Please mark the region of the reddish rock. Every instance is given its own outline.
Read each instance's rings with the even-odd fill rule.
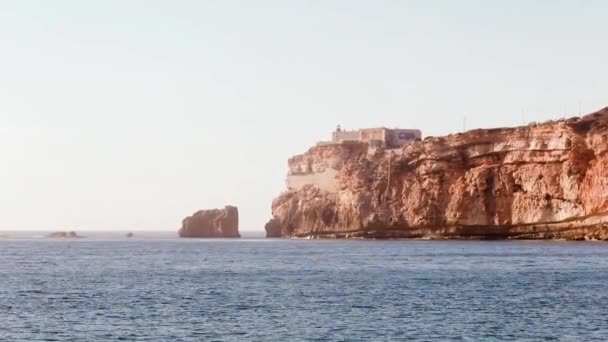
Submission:
[[[232,238],[239,238],[240,236],[238,229],[238,211],[237,207],[231,206],[227,206],[223,209],[201,210],[186,218],[182,222],[182,227],[179,231],[179,237],[196,238],[211,238],[215,237]]]
[[[46,237],[49,238],[80,238],[83,236],[79,236],[76,232],[72,231],[57,231],[59,232],[54,232],[47,235]]]
[[[289,162],[290,174],[301,178],[308,175],[335,175],[335,183],[330,187],[311,184],[288,190],[275,199],[272,206],[272,219],[266,226],[267,237],[329,237],[420,238],[573,239],[608,239],[608,108],[587,116],[512,128],[480,129],[442,137],[430,137],[394,151],[372,148],[366,143],[318,145],[302,155],[291,158]]]

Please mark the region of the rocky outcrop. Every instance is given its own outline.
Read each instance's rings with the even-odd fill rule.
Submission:
[[[76,232],[72,231],[57,231],[59,232],[54,232],[47,235],[46,237],[49,238],[82,238],[82,236],[78,235]]]
[[[319,145],[289,160],[289,177],[334,173],[334,184],[318,186],[312,180],[309,184],[290,188],[273,201],[271,221],[266,225],[267,237],[318,237],[345,238],[350,237],[401,238],[570,239],[608,240],[608,108],[583,117],[512,128],[482,129],[441,137],[431,137],[398,150],[387,150],[360,143]]]
[[[182,226],[179,232],[179,237],[194,238],[214,238],[218,237],[227,238],[239,238],[240,236],[238,229],[238,211],[237,207],[231,206],[227,206],[223,209],[201,210],[186,218],[182,222]]]

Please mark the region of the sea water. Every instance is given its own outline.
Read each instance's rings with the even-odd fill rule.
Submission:
[[[604,341],[608,339],[608,243],[451,241],[293,240],[250,238],[235,240],[176,239],[172,235],[146,238],[136,235],[132,240],[121,236],[62,240],[9,238],[0,239],[0,341],[416,341]]]

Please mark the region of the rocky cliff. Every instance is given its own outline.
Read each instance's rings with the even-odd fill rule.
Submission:
[[[587,239],[608,240],[608,108],[583,117],[513,128],[481,129],[443,137],[431,137],[398,150],[387,150],[361,143],[319,145],[289,160],[288,189],[272,202],[272,218],[266,226],[267,237],[317,237],[344,238],[353,237],[398,238]]]
[[[217,237],[232,238],[239,238],[240,236],[238,229],[238,209],[233,206],[227,206],[223,209],[201,210],[186,218],[182,222],[182,226],[178,233],[180,237],[195,238],[213,238]]]

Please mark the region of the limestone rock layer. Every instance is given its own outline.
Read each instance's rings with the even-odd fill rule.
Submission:
[[[416,238],[555,239],[608,239],[608,107],[595,113],[582,117],[512,128],[480,129],[442,137],[430,137],[397,150],[377,148],[365,143],[329,144],[314,147],[304,154],[289,159],[289,176],[311,181],[307,184],[291,187],[272,202],[272,218],[266,226],[267,237],[327,237]],[[331,180],[318,177],[331,174]],[[320,185],[315,184],[315,179],[323,179]]]

